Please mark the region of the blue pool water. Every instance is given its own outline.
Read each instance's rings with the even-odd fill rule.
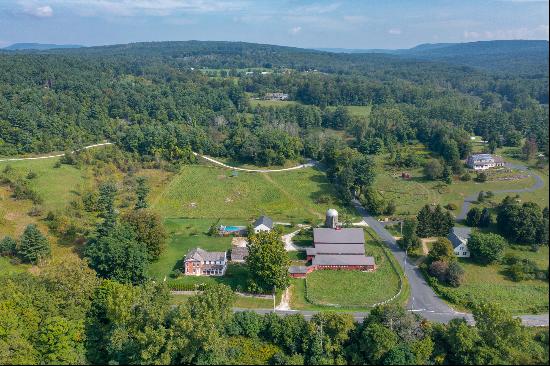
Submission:
[[[242,230],[242,228],[237,226],[225,226],[224,230],[227,232],[238,231]]]

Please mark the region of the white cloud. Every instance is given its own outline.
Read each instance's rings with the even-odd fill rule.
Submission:
[[[289,31],[289,33],[293,34],[297,34],[302,30],[301,26],[296,26],[292,28]]]
[[[243,0],[97,0],[93,1],[87,0],[50,0],[51,3],[55,3],[66,7],[71,8],[79,14],[87,16],[100,15],[125,16],[126,17],[147,15],[158,16],[165,16],[180,13],[197,13],[220,12],[238,10],[244,6]]]
[[[464,31],[463,36],[465,40],[498,40],[521,39],[549,39],[549,25],[540,25],[533,28],[521,27],[521,28],[477,31]]]
[[[44,5],[40,6],[35,3],[24,2],[19,4],[23,7],[23,12],[26,14],[41,18],[44,18],[53,16],[53,11],[52,7],[48,5]]]
[[[391,35],[398,35],[402,34],[402,32],[400,28],[392,28],[388,30],[388,33]]]
[[[305,6],[300,6],[291,11],[294,13],[303,14],[305,13],[310,14],[319,14],[330,13],[338,9],[341,5],[340,3],[332,3],[330,4],[313,4]]]

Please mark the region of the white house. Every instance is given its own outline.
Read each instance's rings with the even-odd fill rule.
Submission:
[[[261,215],[253,224],[254,233],[257,233],[261,231],[271,231],[273,228],[273,220],[267,216]]]
[[[453,227],[448,237],[452,244],[453,245],[454,253],[457,257],[470,257],[470,252],[467,244],[470,237],[471,232],[470,228],[457,227]]]
[[[468,167],[477,171],[480,170],[485,170],[490,168],[504,166],[504,160],[499,156],[494,156],[490,154],[476,154],[468,156],[467,163]]]

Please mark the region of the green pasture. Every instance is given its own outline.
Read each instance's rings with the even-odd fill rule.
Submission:
[[[251,173],[241,172],[236,176],[232,176],[231,170],[201,165],[189,165],[183,167],[180,173],[173,177],[155,199],[152,206],[165,217],[176,218],[201,218],[206,219],[229,218],[244,225],[263,214],[269,215],[277,221],[297,223],[307,220],[316,222],[322,220],[327,208],[334,207],[344,215],[351,215],[352,211],[334,199],[334,190],[323,172],[310,168],[286,172],[264,173]]]
[[[537,280],[531,280],[515,282],[506,277],[505,272],[506,266],[498,263],[485,266],[480,265],[467,258],[460,258],[459,260],[465,271],[464,283],[459,288],[445,287],[446,291],[463,298],[468,298],[477,301],[496,303],[515,314],[522,314],[548,312],[549,300],[549,286],[547,281]],[[506,253],[512,253],[524,258],[534,260],[540,268],[547,269],[549,252],[547,247],[541,247],[537,253],[531,251],[527,247],[516,246],[512,248],[507,248]]]

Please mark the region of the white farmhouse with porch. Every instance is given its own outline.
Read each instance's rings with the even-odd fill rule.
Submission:
[[[504,166],[504,160],[499,156],[494,156],[490,154],[473,154],[468,157],[467,162],[468,167],[476,171],[489,169],[495,167],[499,167]]]
[[[471,228],[461,227],[453,227],[448,237],[453,246],[454,254],[458,257],[470,257],[470,252],[467,244],[470,237],[471,232]]]

